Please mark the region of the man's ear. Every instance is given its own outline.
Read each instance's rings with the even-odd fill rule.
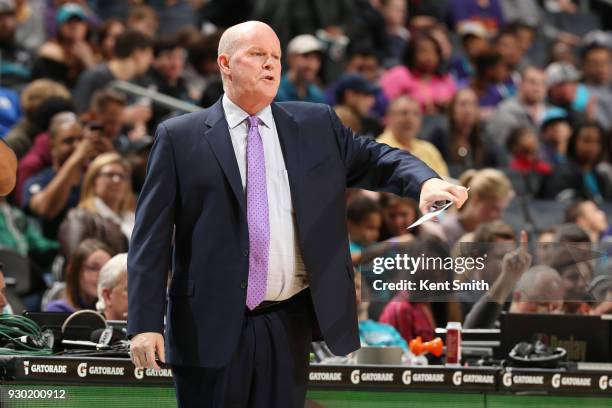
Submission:
[[[217,62],[221,73],[226,75],[230,75],[231,74],[231,70],[229,64],[229,55],[225,54],[220,54],[217,59]]]
[[[110,303],[110,293],[111,291],[107,288],[103,288],[101,293],[105,304],[106,305],[108,306]]]

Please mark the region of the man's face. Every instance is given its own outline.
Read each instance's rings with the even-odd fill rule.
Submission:
[[[557,104],[561,106],[566,106],[572,103],[576,94],[577,82],[563,82],[550,87],[549,92],[550,99],[553,104]]]
[[[404,25],[406,20],[407,9],[406,0],[391,0],[386,2],[386,5],[383,7],[382,12],[384,18],[388,25]]]
[[[514,309],[513,307],[512,312],[517,313],[531,313],[548,314],[552,314],[561,313],[563,306],[563,300],[555,300],[553,301],[517,301],[513,303]]]
[[[535,34],[534,30],[526,27],[522,27],[517,30],[516,35],[519,45],[523,53],[525,53],[530,49],[534,39]]]
[[[487,49],[489,45],[488,41],[483,38],[475,36],[470,36],[463,41],[465,51],[468,57],[473,60],[475,57]]]
[[[17,25],[17,20],[14,12],[9,12],[7,13],[0,13],[0,42],[12,42],[14,35]]]
[[[368,116],[370,111],[375,103],[375,98],[372,94],[364,93],[348,90],[345,94],[345,105],[357,112],[359,116],[363,118]]]
[[[612,66],[611,57],[612,53],[609,49],[599,48],[590,51],[586,55],[583,64],[583,73],[586,81],[599,85],[604,85],[609,84],[612,73]]]
[[[565,290],[565,301],[581,301],[585,299],[587,287],[592,279],[592,272],[587,262],[580,262],[569,266],[559,271],[562,279]]]
[[[543,130],[541,136],[545,143],[555,146],[561,144],[566,143],[569,139],[572,133],[572,129],[568,122],[561,120],[548,124]]]
[[[488,222],[499,220],[503,217],[504,213],[510,202],[510,198],[498,199],[481,198],[476,196],[471,199],[472,202],[473,210],[476,214],[480,214],[480,219],[483,223]]]
[[[542,70],[534,69],[528,69],[524,74],[520,87],[520,93],[523,100],[528,104],[535,104],[543,102],[546,96],[546,87],[545,74]]]
[[[124,273],[112,289],[104,289],[103,294],[105,301],[106,308],[104,312],[106,318],[110,320],[126,320],[128,312],[128,283],[127,274]]]
[[[290,70],[296,72],[296,77],[308,82],[313,82],[315,81],[321,65],[321,56],[317,51],[304,54],[293,54],[289,56],[288,64]]]
[[[273,31],[267,27],[256,27],[246,32],[237,45],[236,49],[226,62],[227,54],[220,55],[218,60],[224,73],[229,80],[226,84],[231,89],[231,93],[238,99],[246,101],[260,101],[264,107],[273,101],[280,83],[281,69],[281,48],[279,39]]]
[[[168,81],[173,82],[179,79],[183,72],[186,58],[186,51],[180,47],[177,48],[161,52],[155,61],[155,67]]]
[[[378,79],[379,79],[380,67],[379,63],[376,57],[370,56],[354,55],[349,61],[346,68],[346,73],[351,74],[357,74],[363,76],[367,80],[372,83],[377,83]]]
[[[422,121],[422,116],[420,108],[414,100],[402,99],[394,103],[389,109],[387,116],[388,125],[396,137],[411,138],[416,137],[420,130]]]
[[[142,75],[146,73],[149,69],[152,63],[154,58],[153,56],[153,52],[151,48],[147,48],[143,49],[139,49],[134,51],[132,59],[135,66],[137,75]]]
[[[390,233],[394,236],[403,235],[407,229],[417,218],[417,214],[414,208],[401,202],[397,202],[387,207],[384,214],[385,224]]]
[[[548,277],[528,288],[523,292],[518,290],[513,293],[513,300],[510,311],[514,313],[559,313],[562,311],[565,295],[565,289],[562,280],[558,277]]]
[[[124,105],[119,103],[109,102],[97,114],[97,118],[103,128],[104,136],[113,141],[118,137],[121,131],[123,124]]]
[[[83,130],[81,126],[78,122],[71,122],[73,123],[68,123],[58,128],[55,136],[53,140],[53,146],[52,153],[54,161],[61,166],[74,151],[83,138]]]
[[[370,213],[359,223],[355,223],[349,220],[348,223],[348,230],[351,240],[363,245],[370,245],[378,240],[380,228],[382,223],[382,216],[378,213]]]
[[[498,39],[496,46],[497,50],[502,56],[505,63],[509,66],[514,68],[518,65],[522,57],[522,51],[519,44],[518,39],[513,35],[505,35]]]

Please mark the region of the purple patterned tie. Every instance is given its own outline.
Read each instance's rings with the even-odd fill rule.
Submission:
[[[246,305],[251,311],[265,299],[267,278],[270,233],[264,149],[258,127],[260,119],[256,116],[250,116],[247,140],[247,181],[246,185],[247,217],[249,236],[249,270]]]

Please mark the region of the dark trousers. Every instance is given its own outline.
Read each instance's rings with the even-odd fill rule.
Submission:
[[[304,408],[307,384],[310,346],[312,338],[312,323],[314,316],[309,289],[305,289],[285,302],[257,310],[251,311],[245,308],[245,318],[240,339],[234,355],[226,366],[221,368],[211,368],[172,366],[179,408],[245,408]]]

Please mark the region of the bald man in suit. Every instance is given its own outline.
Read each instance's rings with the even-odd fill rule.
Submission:
[[[262,22],[247,22],[228,28],[220,39],[218,61],[226,93],[212,107],[165,121],[158,127],[136,213],[136,221],[128,256],[128,334],[132,337],[131,352],[135,366],[158,368],[156,357],[172,366],[179,407],[303,407],[306,393],[309,348],[312,339],[324,339],[335,354],[344,355],[359,348],[353,269],[347,243],[345,187],[383,190],[420,199],[420,207],[426,212],[437,200],[450,200],[461,206],[467,198],[467,189],[442,181],[433,170],[408,153],[357,135],[343,125],[328,105],[298,102],[273,103],[281,76],[281,45],[274,31]],[[165,304],[168,268],[172,270],[167,308]]]

